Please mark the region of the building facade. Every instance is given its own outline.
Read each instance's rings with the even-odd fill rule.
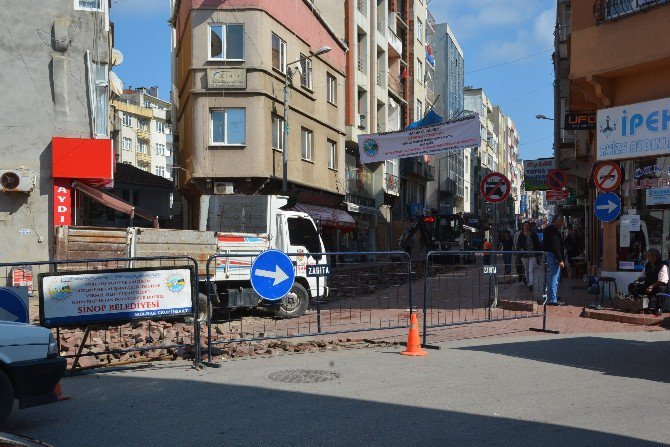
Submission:
[[[112,111],[114,118],[112,137],[117,162],[127,164],[170,180],[173,178],[173,150],[171,116],[171,103],[158,98],[158,91],[156,87],[127,90],[117,99],[112,101]]]
[[[571,186],[582,208],[574,212],[569,208],[563,211],[577,223],[585,227],[587,259],[592,271],[599,270],[617,278],[621,286],[639,274],[634,271],[643,261],[643,252],[650,248],[658,248],[665,260],[670,250],[670,201],[663,193],[663,186],[669,184],[670,147],[662,143],[670,138],[670,83],[667,74],[670,69],[670,40],[663,38],[670,19],[670,2],[666,0],[649,2],[627,2],[574,0],[570,2],[562,0],[557,3],[555,70],[556,75],[555,114],[569,119],[558,120],[555,135],[557,165],[570,173]],[[611,222],[602,222],[595,218],[593,204],[598,193],[593,178],[593,167],[610,160],[622,169],[623,185],[614,191],[622,200],[622,215],[639,215],[640,224],[630,228],[622,216]],[[569,118],[576,113],[598,118],[580,128]],[[640,138],[629,141],[636,134]]]
[[[447,23],[435,24],[435,34],[429,35],[429,43],[432,49],[436,66],[433,83],[435,94],[439,96],[433,110],[446,119],[456,118],[464,114],[464,57],[463,52],[453,32]],[[435,156],[434,161],[437,171],[437,181],[429,184],[429,199],[430,207],[438,209],[443,213],[471,213],[470,191],[472,187],[470,179],[470,162],[472,155],[472,149],[468,148],[463,151],[455,151]]]
[[[72,188],[73,180],[94,185],[103,185],[111,181],[113,176],[113,156],[109,134],[109,89],[111,62],[112,28],[109,21],[108,1],[54,1],[24,0],[2,10],[3,36],[0,40],[1,77],[6,80],[2,102],[3,112],[0,121],[0,166],[2,182],[0,193],[0,227],[5,237],[0,239],[0,251],[4,262],[49,259],[54,225],[71,223],[74,218],[72,210],[76,205]]]
[[[345,125],[344,121],[346,52],[348,48],[310,1],[302,0],[273,1],[262,0],[252,3],[241,0],[214,2],[202,0],[184,0],[173,3],[174,46],[173,55],[173,89],[176,156],[175,163],[181,168],[175,170],[178,187],[185,199],[192,227],[199,217],[199,197],[208,194],[273,194],[286,192],[298,202],[330,209],[340,208],[345,194]],[[283,158],[287,158],[287,191],[283,191]],[[327,235],[329,250],[338,244],[336,231],[332,238]],[[316,56],[316,50],[328,46],[330,51]],[[289,108],[284,110],[286,84]]]

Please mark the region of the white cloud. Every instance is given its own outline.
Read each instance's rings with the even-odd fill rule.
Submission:
[[[554,41],[554,33],[556,17],[556,13],[554,8],[547,9],[535,18],[533,26],[533,35],[539,47],[548,48],[553,47]]]

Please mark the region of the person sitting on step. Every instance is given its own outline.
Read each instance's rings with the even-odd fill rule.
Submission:
[[[659,250],[655,249],[649,249],[646,254],[647,261],[642,274],[637,280],[628,286],[629,293],[636,298],[646,295],[651,298],[658,293],[668,293],[668,285],[670,278],[668,267],[663,261]]]

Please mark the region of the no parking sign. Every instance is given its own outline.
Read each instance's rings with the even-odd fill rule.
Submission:
[[[511,189],[511,182],[501,173],[495,172],[487,175],[483,178],[480,184],[480,192],[487,202],[496,203],[502,202],[509,196]]]

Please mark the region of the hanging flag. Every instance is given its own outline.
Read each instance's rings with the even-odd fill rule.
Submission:
[[[430,44],[426,44],[425,49],[426,47],[426,53],[432,56],[433,55],[433,51],[431,46]]]
[[[434,68],[436,63],[434,58],[430,53],[429,55],[427,51],[426,53],[426,61]]]

